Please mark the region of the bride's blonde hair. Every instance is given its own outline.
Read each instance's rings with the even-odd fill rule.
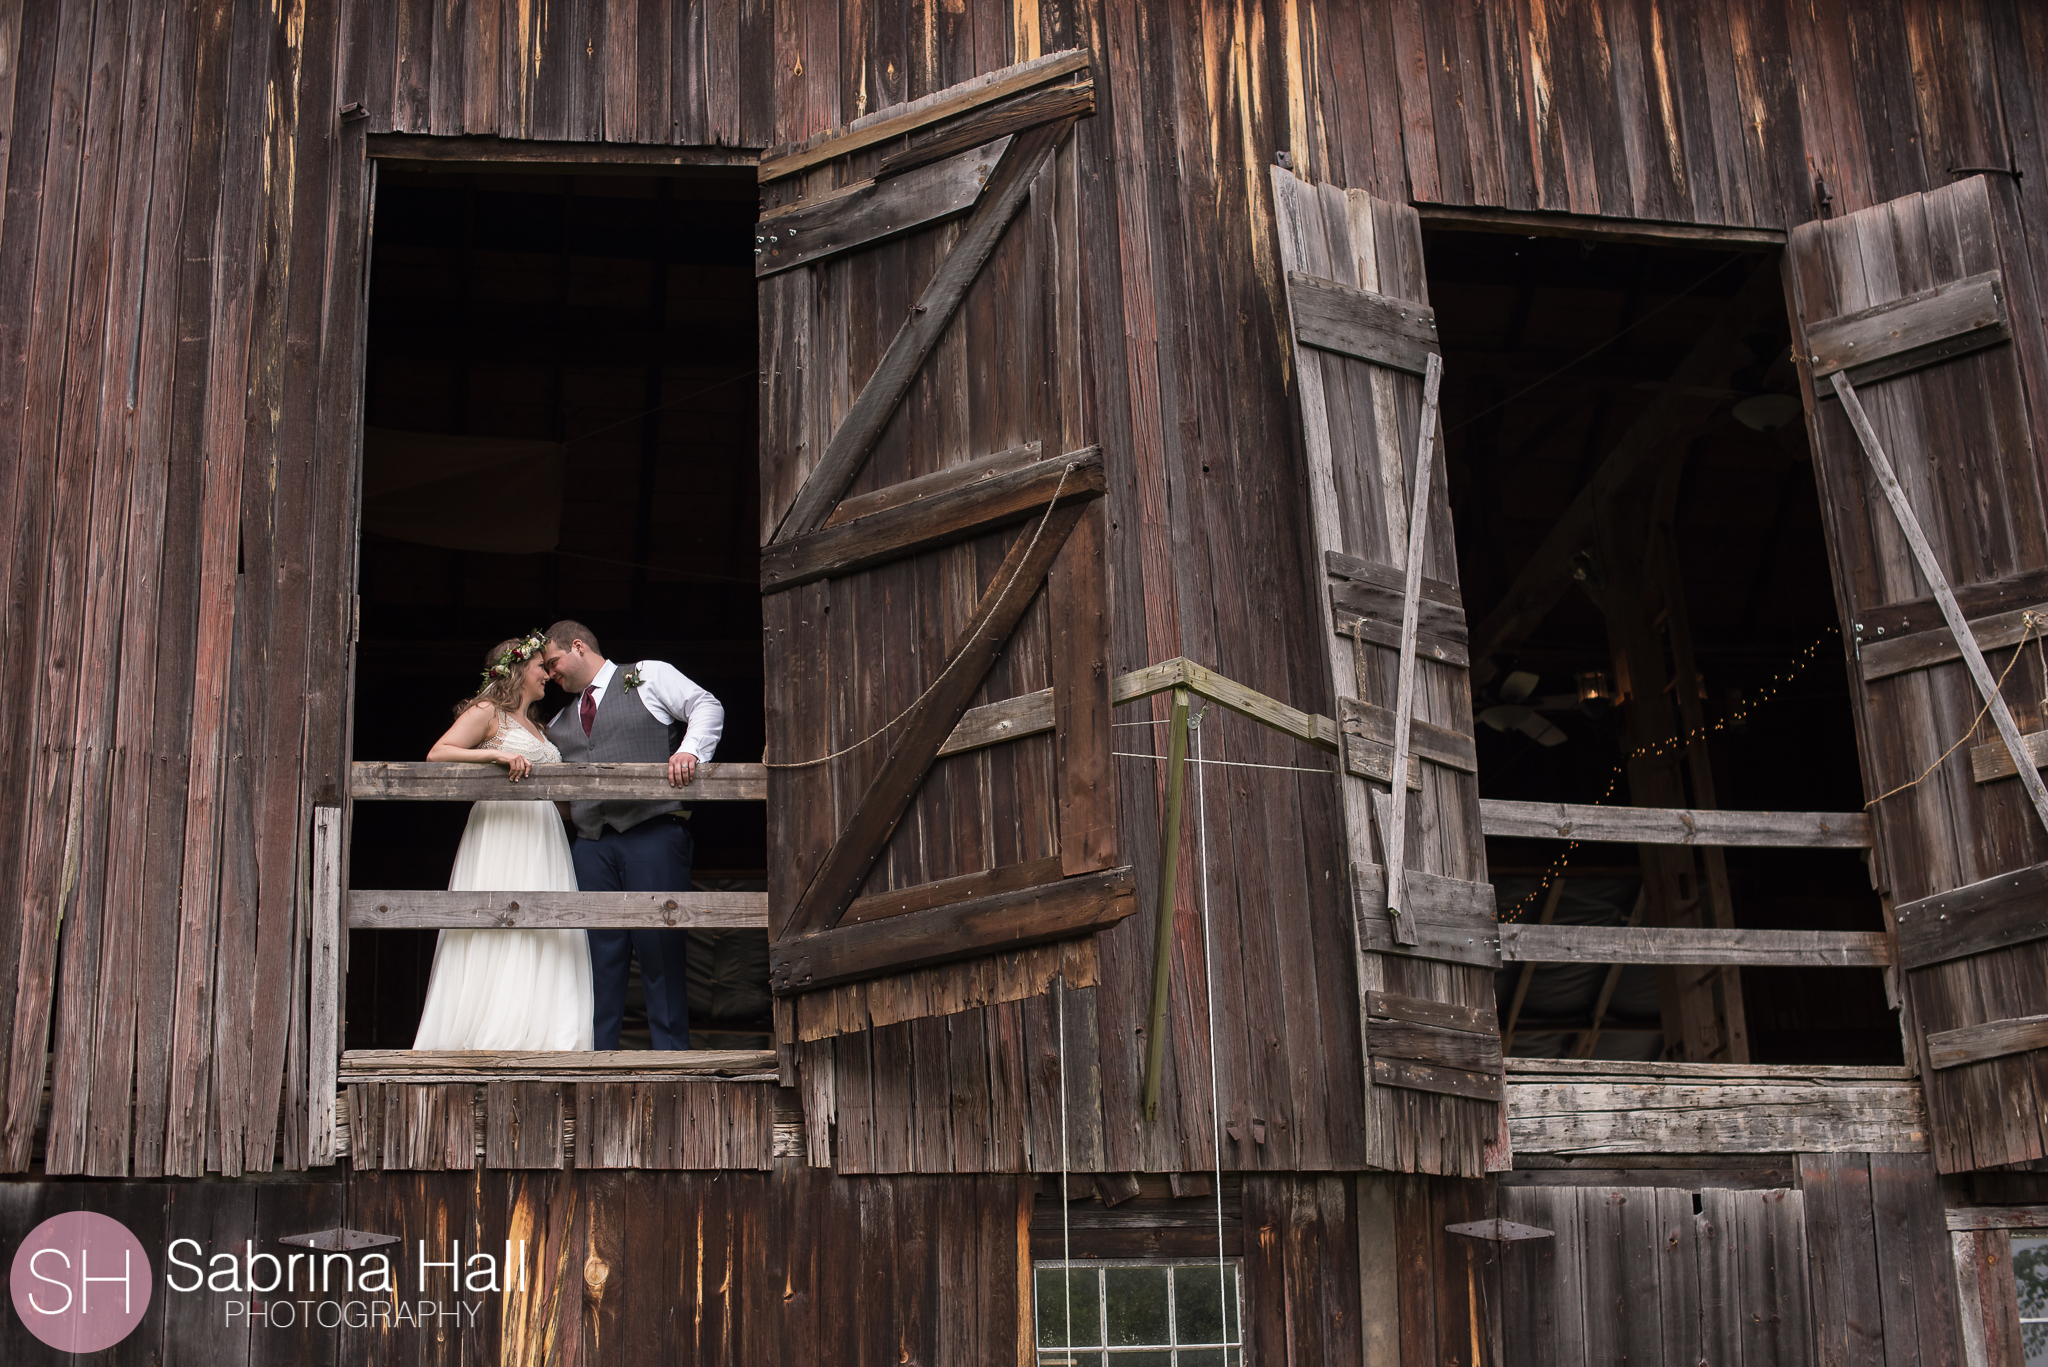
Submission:
[[[521,675],[526,664],[541,652],[545,643],[544,633],[533,632],[521,637],[502,641],[488,650],[482,685],[478,691],[455,707],[455,714],[459,716],[481,703],[487,703],[499,710],[516,715],[520,713]],[[529,720],[537,720],[531,708],[539,706],[537,700],[525,710]]]

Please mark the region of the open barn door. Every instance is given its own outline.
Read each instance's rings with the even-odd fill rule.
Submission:
[[[771,974],[783,1040],[811,1039],[1043,992],[1054,976],[1092,982],[1092,933],[1135,908],[1132,871],[1115,865],[1101,452],[1086,442],[1071,127],[1093,108],[1086,53],[1042,57],[855,122],[763,159],[764,212],[756,232],[762,339],[762,585],[765,612]]]
[[[2038,641],[2048,609],[2048,517],[2042,498],[2044,355],[2039,296],[2013,184],[1981,176],[1793,231],[1787,263],[1816,468],[1853,677],[1864,778],[1874,802],[1875,875],[1893,910],[1909,1034],[1923,1073],[1935,1158],[1944,1173],[2040,1158],[2048,1151],[2048,1114],[2038,1100],[2048,1044],[2048,793],[2040,785],[2044,693]]]
[[[1414,210],[1330,185],[1311,185],[1276,166],[1273,183],[1306,444],[1320,610],[1344,739],[1342,798],[1353,898],[1368,1084],[1368,1151],[1375,1166],[1404,1171],[1478,1175],[1501,1131],[1502,1067],[1494,994],[1499,943],[1480,823],[1464,618],[1443,468],[1433,450],[1439,353],[1425,285],[1419,220]]]

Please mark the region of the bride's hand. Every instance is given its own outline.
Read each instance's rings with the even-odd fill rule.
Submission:
[[[509,780],[516,783],[520,779],[529,775],[531,771],[531,763],[523,756],[515,754],[506,754],[505,759]]]

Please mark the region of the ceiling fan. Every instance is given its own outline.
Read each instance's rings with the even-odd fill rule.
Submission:
[[[1518,731],[1544,746],[1553,747],[1565,742],[1569,735],[1542,714],[1544,710],[1576,709],[1580,701],[1578,694],[1548,695],[1531,700],[1530,696],[1540,680],[1540,675],[1527,671],[1515,671],[1506,676],[1497,692],[1498,701],[1478,713],[1475,719],[1499,732]]]

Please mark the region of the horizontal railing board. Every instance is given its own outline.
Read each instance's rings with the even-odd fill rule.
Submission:
[[[1587,1080],[1641,1079],[1646,1081],[1735,1082],[1762,1085],[1814,1085],[1912,1083],[1916,1073],[1904,1065],[1802,1065],[1746,1063],[1728,1064],[1664,1061],[1553,1059],[1513,1057],[1504,1064],[1512,1082],[1519,1077],[1528,1079]]]
[[[1699,928],[1507,924],[1499,927],[1502,962],[1751,966],[1845,967],[1887,966],[1893,961],[1889,940],[1885,933]]]
[[[705,802],[766,800],[766,768],[760,763],[716,763],[701,765],[692,783],[679,788],[668,784],[665,763],[564,763],[535,766],[530,776],[514,784],[497,764],[361,761],[351,764],[351,796],[358,800],[502,801],[507,800],[625,800]]]
[[[353,890],[346,895],[350,929],[622,929],[765,929],[769,923],[767,892],[572,892]]]
[[[1869,683],[1962,658],[1954,633],[1944,626],[1910,634],[1881,639],[1859,637],[1858,664],[1863,680]],[[2048,603],[2037,604],[1967,621],[1972,636],[1981,651],[2001,650],[2042,634],[2039,622],[2048,612]]]
[[[1792,1076],[1775,1076],[1749,1065],[1731,1066],[1731,1071],[1750,1075],[1710,1080],[1696,1078],[1531,1076],[1510,1060],[1506,1087],[1509,1139],[1515,1154],[1776,1154],[1806,1152],[1925,1152],[1927,1147],[1925,1106],[1918,1083],[1908,1078],[1824,1078],[1831,1070],[1787,1070]]]
[[[1869,848],[1872,842],[1869,819],[1865,813],[1764,812],[1521,802],[1481,799],[1482,832],[1489,836],[1568,839],[1577,841],[1714,846],[1834,848]]]
[[[775,1050],[742,1050],[484,1051],[390,1050],[347,1050],[342,1055],[339,1080],[344,1083],[378,1080],[419,1081],[469,1078],[567,1076],[596,1080],[617,1079],[638,1080],[656,1075],[726,1077],[774,1072],[776,1065]]]

